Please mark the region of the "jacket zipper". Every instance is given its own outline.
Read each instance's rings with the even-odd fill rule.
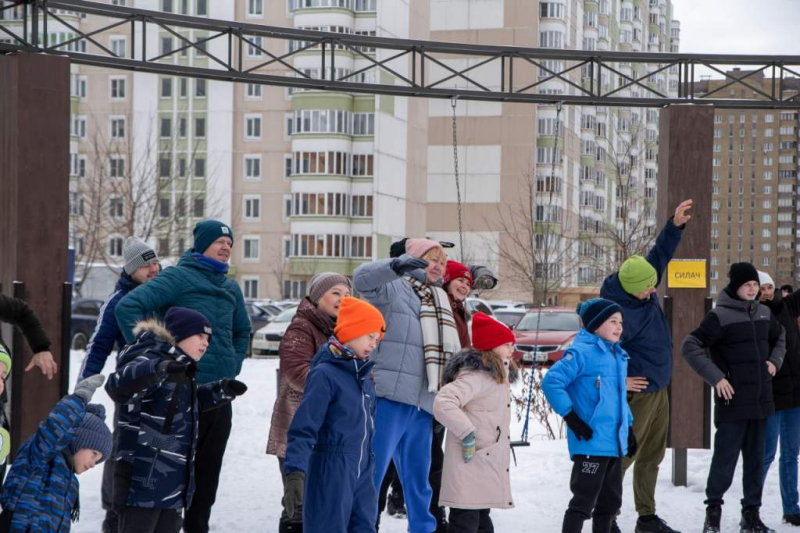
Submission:
[[[364,452],[364,448],[367,436],[367,416],[365,404],[366,395],[362,387],[361,391],[362,399],[362,411],[364,415],[364,432],[360,449],[360,454],[359,458],[358,467],[357,479],[360,478],[361,468],[363,457]],[[353,363],[356,370],[357,382],[359,379],[359,371],[358,366],[356,361],[354,359]]]

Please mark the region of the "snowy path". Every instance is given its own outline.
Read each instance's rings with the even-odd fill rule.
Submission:
[[[217,501],[212,514],[212,531],[231,533],[276,532],[282,491],[276,458],[264,453],[275,394],[277,359],[247,359],[240,378],[250,386],[248,393],[234,403],[234,424],[225,459]],[[517,448],[518,467],[512,467],[512,487],[516,509],[492,512],[496,532],[534,532],[557,533],[570,495],[568,484],[571,464],[567,457],[566,440],[546,441],[540,428],[534,427],[531,448]],[[671,453],[669,449],[660,474],[657,496],[659,514],[685,533],[701,530],[704,515],[703,492],[711,455],[709,451],[692,450],[689,454],[689,488],[675,488],[670,483]],[[100,504],[101,467],[81,476],[81,520],[72,530],[78,533],[99,533],[103,514]],[[798,531],[792,527],[781,523],[781,510],[776,461],[770,472],[765,490],[762,517],[767,524],[780,532]],[[738,469],[734,484],[727,496],[723,516],[723,531],[738,531],[739,508],[738,503],[742,493]],[[636,517],[629,474],[625,481],[625,499],[619,525],[625,533],[632,533]],[[381,533],[399,533],[406,531],[406,520],[383,517]],[[72,384],[84,352],[72,352]],[[99,391],[95,400],[105,404],[110,413],[112,403],[103,390]],[[511,436],[519,436],[520,428],[514,427]],[[111,357],[105,373],[113,369],[113,362]],[[583,531],[592,529],[588,522]]]

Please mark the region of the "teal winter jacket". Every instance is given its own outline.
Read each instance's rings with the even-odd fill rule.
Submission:
[[[250,340],[251,326],[241,290],[238,284],[224,274],[198,262],[188,251],[181,258],[177,266],[168,268],[151,280],[133,290],[118,303],[115,312],[118,323],[127,343],[134,342],[133,329],[137,323],[152,315],[161,319],[168,309],[175,306],[193,309],[205,315],[212,325],[213,333],[209,347],[199,362],[196,376],[198,383],[209,383],[225,378],[234,378],[239,374]]]
[[[542,383],[542,390],[556,413],[563,417],[573,411],[593,429],[593,437],[589,440],[580,440],[568,429],[568,443],[570,456],[581,455],[623,457],[627,454],[628,431],[633,422],[633,416],[628,405],[626,395],[626,383],[628,354],[617,344],[613,344],[581,329],[570,347],[561,359],[548,370]]]

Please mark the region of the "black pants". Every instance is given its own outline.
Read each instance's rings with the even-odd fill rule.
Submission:
[[[493,533],[494,529],[489,509],[471,510],[452,508],[451,507],[449,517],[448,533]]]
[[[179,533],[181,526],[181,511],[174,509],[157,509],[127,506],[125,504],[131,484],[132,468],[131,463],[124,461],[116,462],[112,484],[113,489],[111,505],[108,511],[113,512],[114,521],[113,529],[108,530],[112,533]],[[102,527],[106,527],[105,521]]]
[[[302,504],[296,506],[294,510],[294,516],[290,519],[286,511],[284,499],[282,497],[281,501],[282,507],[282,511],[279,523],[284,524],[282,523],[302,524],[303,520],[303,511]],[[281,457],[278,457],[279,467],[280,468],[282,484],[285,490],[286,477],[284,473],[284,466],[285,458]]]
[[[114,468],[116,464],[113,453],[104,463],[101,490],[101,497],[102,507],[106,512],[102,525],[102,533],[117,533],[118,529],[118,520],[113,498]],[[113,450],[116,454],[119,435],[118,422],[119,424],[119,405],[115,404],[113,423]]]
[[[211,509],[215,501],[223,459],[232,424],[232,408],[230,403],[217,408],[200,414],[199,421],[199,428],[198,445],[195,460],[195,481],[196,487],[191,506],[185,513],[183,528],[186,533],[208,533]]]
[[[436,520],[437,524],[437,531],[444,526],[447,522],[444,508],[439,505],[440,492],[442,481],[442,475],[444,459],[444,452],[443,447],[445,436],[445,427],[434,418],[433,423],[433,433],[431,455],[431,464],[429,476],[429,481],[432,491],[432,495],[430,507],[430,511]],[[489,520],[490,525],[492,520]]]
[[[716,431],[713,455],[706,488],[706,505],[723,505],[723,495],[731,485],[740,453],[743,459],[743,492],[742,507],[760,507],[763,488],[763,473],[766,430],[766,419],[734,422],[724,422],[719,424]]]
[[[608,533],[622,502],[622,481],[621,458],[577,455],[573,457],[573,468],[571,476],[570,485],[573,496],[569,503],[562,526],[562,533],[578,533],[582,531],[584,521],[591,518],[593,525],[592,529],[593,533]]]

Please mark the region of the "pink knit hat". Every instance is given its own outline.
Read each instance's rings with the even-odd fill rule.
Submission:
[[[429,251],[434,248],[441,248],[441,246],[438,242],[427,239],[419,238],[411,238],[406,241],[406,253],[416,258],[421,258]]]

